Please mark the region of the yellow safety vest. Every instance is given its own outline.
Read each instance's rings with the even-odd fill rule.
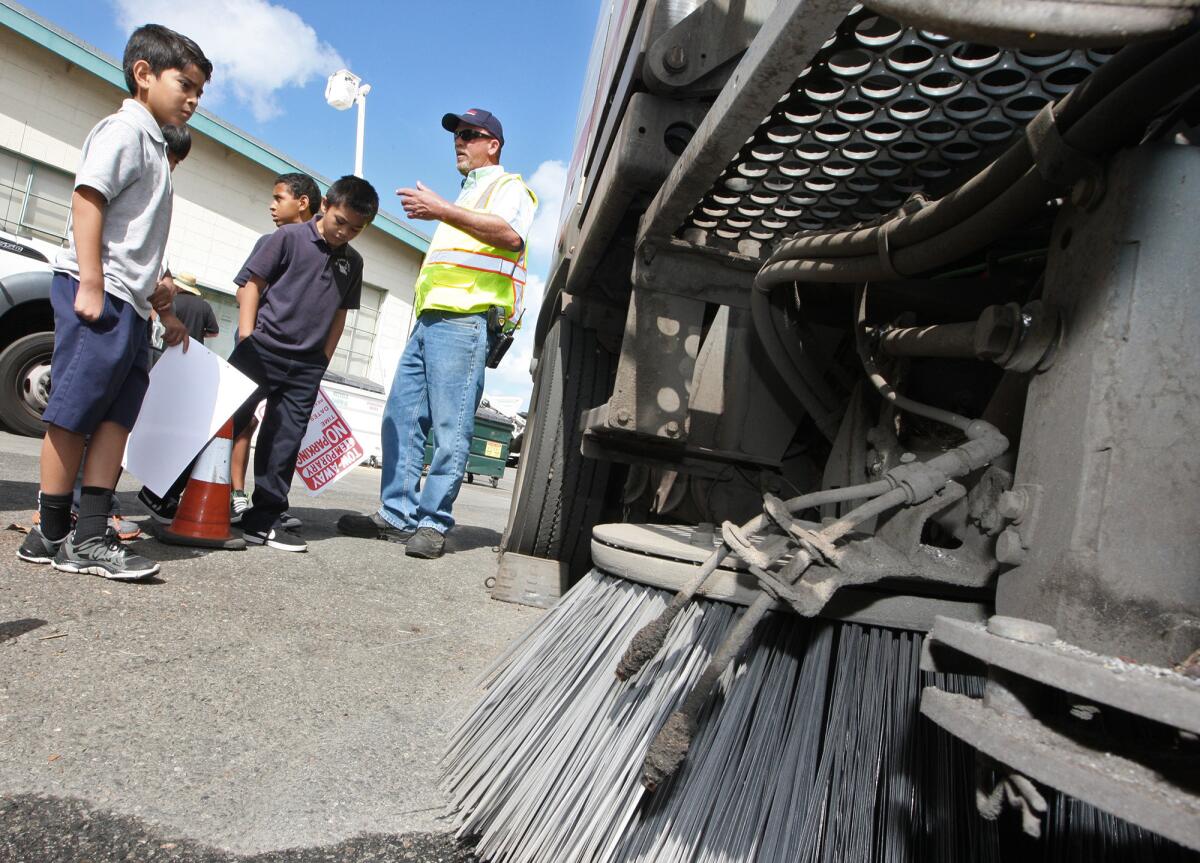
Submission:
[[[488,245],[442,221],[436,228],[414,289],[417,314],[430,310],[470,313],[485,311],[493,305],[503,308],[509,321],[519,323],[523,308],[523,293],[527,278],[526,266],[527,244],[519,251],[512,251]],[[518,174],[504,174],[486,187],[473,203],[458,205],[477,212],[485,213],[493,195],[505,182],[517,181],[537,204],[537,198]]]

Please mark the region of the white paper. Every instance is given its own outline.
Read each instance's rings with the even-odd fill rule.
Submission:
[[[124,467],[157,495],[164,495],[188,465],[255,389],[254,382],[201,344],[192,340],[186,353],[178,346],[169,348],[151,370],[149,387],[137,421],[128,439]]]

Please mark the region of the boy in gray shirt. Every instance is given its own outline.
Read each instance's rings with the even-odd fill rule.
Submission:
[[[128,434],[137,418],[148,383],[149,351],[148,318],[152,305],[166,328],[165,343],[186,345],[187,332],[174,313],[168,292],[155,293],[170,223],[172,189],[162,125],[184,125],[194,112],[213,67],[193,40],[159,25],[144,25],[131,34],[124,53],[124,74],[131,99],[126,99],[118,112],[99,122],[84,142],[73,195],[71,244],[57,257],[51,293],[55,322],[55,343],[51,371],[53,386],[44,417],[48,425],[40,460],[39,524],[27,537],[17,554],[24,561],[46,564],[66,572],[85,572],[120,580],[147,578],[159,570],[158,564],[130,552],[107,527],[108,513]],[[80,462],[84,461],[78,521],[70,536],[71,491]]]

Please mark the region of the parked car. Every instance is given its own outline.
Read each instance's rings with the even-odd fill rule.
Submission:
[[[50,260],[56,249],[51,244],[0,232],[0,423],[5,429],[22,435],[39,436],[45,431],[41,417],[47,402],[50,386],[50,362],[54,344],[53,319],[49,298],[52,275]]]

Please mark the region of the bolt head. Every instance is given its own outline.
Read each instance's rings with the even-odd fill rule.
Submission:
[[[678,422],[674,421],[671,421],[666,424],[665,429],[667,434],[672,437],[678,436],[680,429]]]
[[[1014,529],[1010,527],[1000,534],[996,541],[995,556],[1000,563],[1011,565],[1019,565],[1025,562],[1028,554],[1022,544],[1019,533]]]
[[[626,408],[620,408],[617,413],[617,422],[622,425],[627,425],[631,419],[631,414]]]
[[[1002,517],[1011,521],[1019,521],[1024,515],[1028,500],[1025,490],[1017,489],[1003,492],[1000,496],[997,505],[997,510]]]
[[[664,57],[664,64],[668,70],[675,72],[680,71],[686,67],[688,61],[687,54],[682,45],[673,45],[666,53]]]

